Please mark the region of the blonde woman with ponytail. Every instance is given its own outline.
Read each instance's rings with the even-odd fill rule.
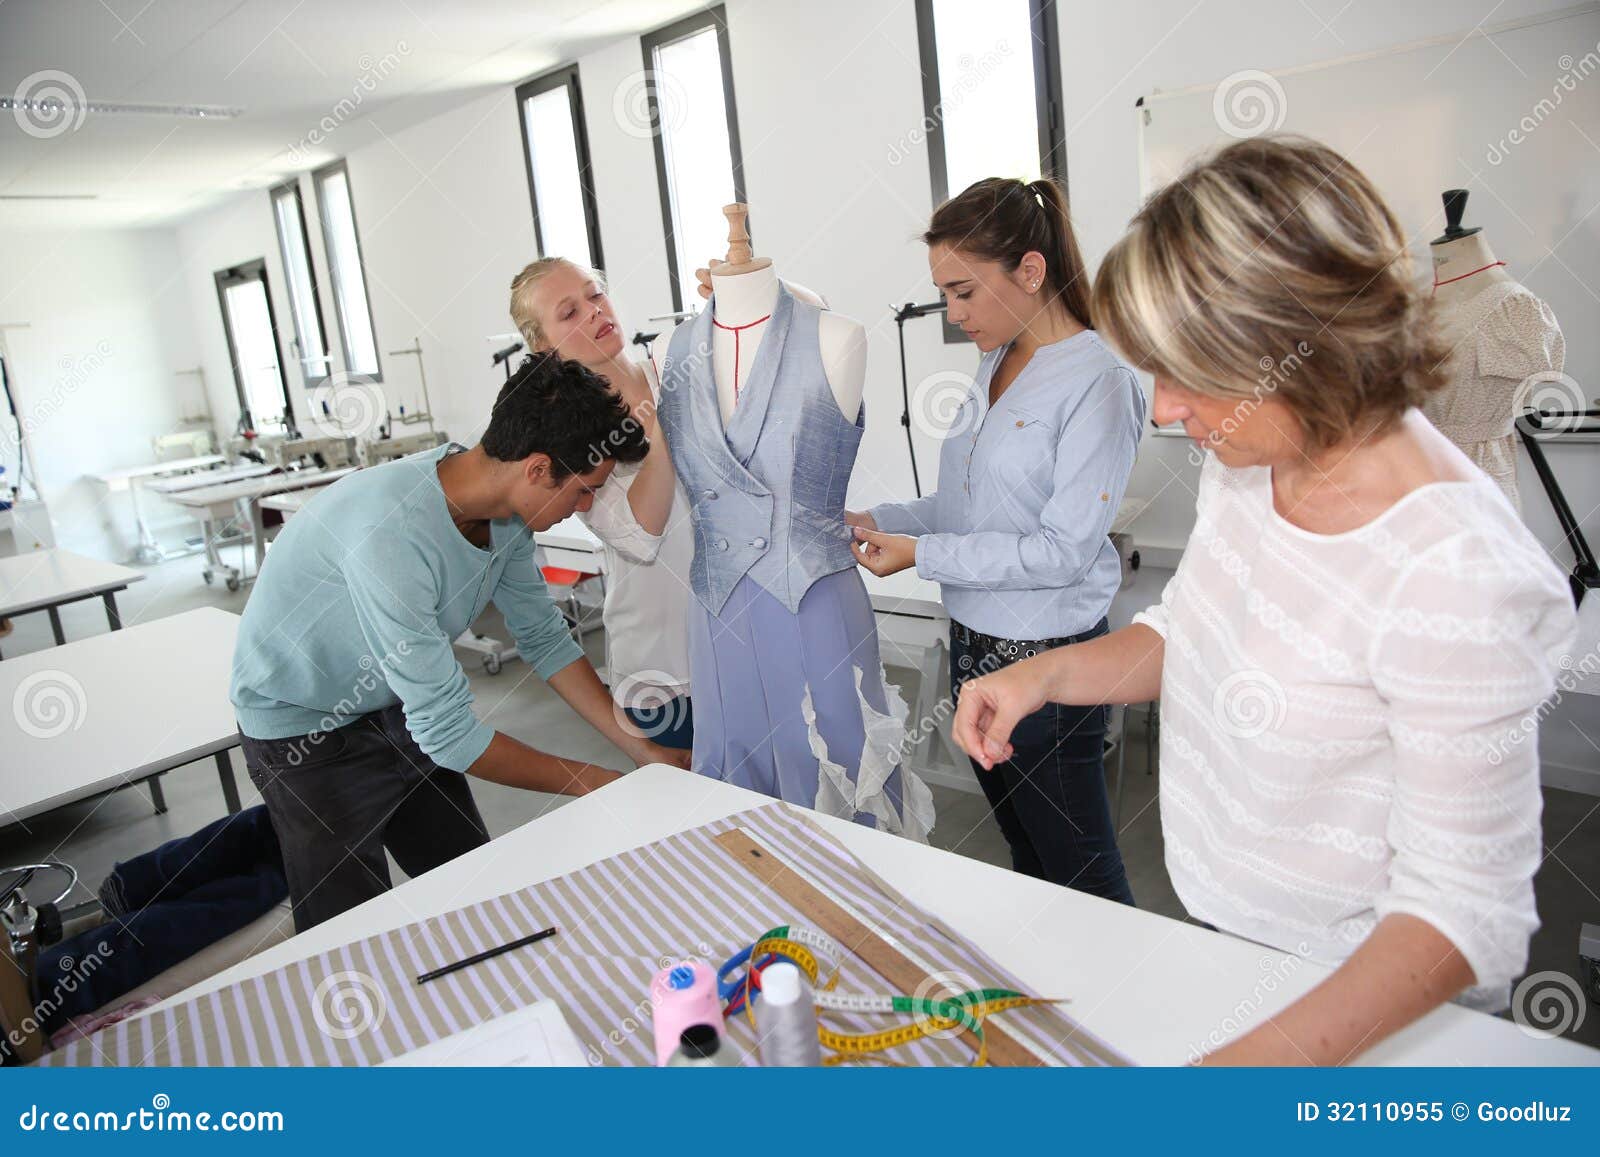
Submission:
[[[599,273],[561,257],[546,257],[527,265],[512,282],[510,312],[530,351],[548,351],[581,364],[607,380],[651,442],[644,462],[616,470],[596,495],[592,509],[580,516],[606,547],[607,590],[604,614],[611,688],[619,706],[639,730],[663,746],[687,752],[693,745],[687,635],[688,574],[693,553],[693,531],[656,416],[658,377],[650,362],[630,359],[625,334]]]

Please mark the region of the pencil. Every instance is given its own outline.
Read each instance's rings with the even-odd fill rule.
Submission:
[[[492,948],[418,976],[416,981],[419,985],[499,955],[550,937],[556,934],[558,929],[553,926],[506,944]]]

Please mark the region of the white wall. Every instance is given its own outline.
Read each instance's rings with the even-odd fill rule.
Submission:
[[[1079,2],[1059,4],[1071,200],[1086,260],[1093,266],[1120,234],[1139,204],[1137,143],[1133,107],[1136,100],[1158,88],[1168,90],[1217,81],[1244,69],[1276,70],[1367,52],[1571,6],[1569,0],[1516,0],[1498,5],[1487,0],[1431,0],[1402,4],[1372,2],[1289,4],[1267,0],[1234,0],[1223,8],[1173,0],[1147,0],[1133,5]],[[1192,492],[1199,470],[1188,463],[1185,440],[1146,436],[1129,493],[1162,496],[1135,530],[1142,542],[1181,545],[1192,525],[1192,503],[1182,499]],[[1554,449],[1564,476],[1592,497],[1580,510],[1593,511],[1600,502],[1600,480],[1584,469],[1581,447]],[[1532,526],[1548,546],[1558,541],[1532,474],[1523,462],[1524,497],[1532,496]],[[1567,318],[1568,343],[1596,340],[1580,318]],[[1480,220],[1497,211],[1491,199],[1477,197],[1472,212]],[[1502,125],[1484,126],[1485,144],[1505,130]],[[1507,109],[1507,124],[1528,110]],[[1590,540],[1600,539],[1591,514]],[[1594,46],[1573,46],[1579,54]],[[1558,67],[1550,62],[1552,83]],[[1333,21],[1324,30],[1318,19]]]
[[[264,257],[274,316],[280,331],[279,356],[292,387],[298,388],[289,340],[293,331],[286,284],[272,220],[269,195],[259,190],[240,195],[210,211],[184,221],[176,230],[177,247],[182,267],[176,294],[185,300],[191,318],[197,357],[204,370],[219,439],[226,440],[235,430],[239,414],[238,397],[214,275],[218,271]],[[331,301],[325,294],[324,311],[331,328]],[[298,393],[295,398],[297,413],[304,413]]]
[[[482,430],[503,374],[488,364],[494,348],[485,336],[512,329],[506,309],[511,276],[534,255],[532,220],[513,92],[508,88],[485,95],[420,124],[387,132],[371,121],[342,126],[343,143],[365,141],[346,155],[382,377],[378,389],[393,411],[420,409],[423,396],[416,357],[391,355],[420,337],[426,367],[429,397],[440,427],[470,444]],[[293,404],[303,428],[313,405],[292,355],[292,314],[267,190],[250,190],[179,226],[178,236],[199,339],[221,425],[230,431],[239,411],[213,279],[215,270],[264,257]],[[329,350],[336,369],[346,369],[312,177],[302,173],[299,181]]]
[[[135,544],[127,494],[111,496],[88,476],[96,472],[152,460],[152,439],[177,427],[180,417],[201,409],[195,378],[177,374],[196,365],[189,304],[182,293],[178,250],[172,230],[106,230],[64,233],[9,231],[0,234],[0,323],[28,327],[5,329],[12,386],[60,546],[115,560],[126,558]]]
[[[507,88],[411,128],[390,133],[349,155],[348,164],[383,374],[383,392],[392,407],[420,408],[421,392],[415,358],[389,355],[420,337],[427,364],[429,392],[437,418],[452,437],[469,444],[482,432],[504,374],[488,364],[494,347],[485,336],[512,329],[507,312],[510,280],[535,255],[531,211],[514,96]]]

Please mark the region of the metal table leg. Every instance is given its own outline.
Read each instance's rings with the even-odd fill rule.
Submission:
[[[938,704],[948,704],[948,717],[953,719],[954,700],[949,695],[951,680],[950,662],[952,654],[942,637],[932,649],[934,653],[935,686],[939,691]],[[967,755],[954,741],[949,730],[941,724],[934,729],[940,747],[944,753],[946,761],[951,768],[958,771],[968,769],[970,765]]]
[[[164,814],[168,811],[164,796],[164,792],[160,781],[161,777],[158,775],[146,781],[156,814]]]
[[[936,645],[923,648],[919,670],[919,679],[914,708],[917,716],[912,725],[921,729],[922,733],[917,740],[912,754],[916,766],[924,767],[933,765],[933,753],[938,741],[935,735],[938,721],[933,715],[939,692],[938,682],[940,670],[940,663]]]
[[[217,544],[218,531],[209,506],[202,516],[202,533],[204,540],[204,550],[206,561],[206,572],[207,576],[221,573],[226,565],[222,559]],[[208,576],[207,583],[211,581]]]
[[[64,645],[66,641],[58,607],[52,606],[46,609],[57,646]]]
[[[258,498],[241,500],[247,505],[254,544],[255,573],[259,574],[266,554],[266,531],[264,521],[264,514]],[[575,584],[573,598],[576,604]]]
[[[116,604],[114,591],[106,591],[103,596],[108,622],[112,631],[120,630],[122,626],[120,615]]]
[[[230,749],[216,752],[215,759],[218,767],[222,790],[229,814],[236,814],[242,809],[230,757]]]
[[[162,561],[160,545],[145,520],[140,497],[141,486],[138,479],[129,479],[130,498],[136,522],[138,545],[135,552],[135,560],[142,563],[152,564]]]

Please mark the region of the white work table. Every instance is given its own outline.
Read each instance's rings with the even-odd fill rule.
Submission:
[[[109,490],[116,492],[132,489],[136,480],[159,477],[163,475],[181,474],[221,464],[226,460],[221,454],[210,454],[155,462],[110,470],[92,475]]]
[[[355,471],[356,467],[348,466],[331,469],[312,468],[264,474],[184,491],[170,496],[171,500],[179,504],[197,508],[208,507],[224,509],[237,502],[255,500],[270,495],[306,488],[326,485]]]
[[[57,645],[66,643],[58,607],[69,603],[97,597],[103,598],[110,628],[115,631],[121,628],[120,615],[115,602],[115,593],[146,577],[141,571],[53,548],[0,559],[0,618],[43,610],[48,614]]]
[[[0,821],[13,822],[102,792],[148,780],[157,810],[166,810],[155,776],[210,755],[216,759],[229,812],[240,810],[229,752],[240,740],[228,690],[239,616],[219,609],[206,607],[0,663],[0,702],[11,709],[0,711]]]
[[[577,515],[571,515],[548,529],[534,534],[535,543],[542,548],[545,564],[592,574],[606,574],[605,554],[602,542]]]
[[[1255,944],[1079,893],[971,859],[813,813],[807,813],[875,873],[921,908],[941,919],[1040,994],[1071,999],[1070,1015],[1139,1064],[1180,1065],[1214,1032],[1242,1033],[1284,1007],[1329,974],[1320,966]],[[562,875],[621,852],[771,801],[756,793],[662,765],[652,765],[590,794],[198,984],[155,1007],[159,1009],[345,944]],[[1600,1065],[1600,1052],[1570,1041],[1533,1038],[1509,1022],[1449,1005],[1360,1056],[1363,1065]]]
[[[237,589],[246,579],[242,568],[233,567],[223,561],[217,548],[219,523],[225,528],[239,518],[241,506],[250,527],[257,574],[265,555],[266,539],[261,506],[263,499],[304,489],[324,487],[356,470],[354,466],[333,468],[313,468],[267,473],[213,485],[166,494],[171,502],[194,509],[204,524],[207,561],[204,577],[209,584],[214,573],[223,573],[228,589]]]
[[[280,512],[287,516],[298,512],[315,497],[329,488],[326,484],[292,491],[265,496],[259,500],[259,507]]]
[[[160,461],[105,471],[92,476],[111,493],[128,492],[135,520],[137,544],[133,561],[152,564],[194,553],[196,547],[174,550],[164,548],[147,520],[141,495],[146,489],[162,495],[214,484],[225,479],[245,476],[241,470],[264,472],[270,467],[247,465],[228,469],[226,455],[214,453]]]
[[[270,474],[279,468],[271,465],[256,463],[243,463],[217,470],[210,470],[157,480],[147,484],[147,488],[154,492],[167,496]]]

